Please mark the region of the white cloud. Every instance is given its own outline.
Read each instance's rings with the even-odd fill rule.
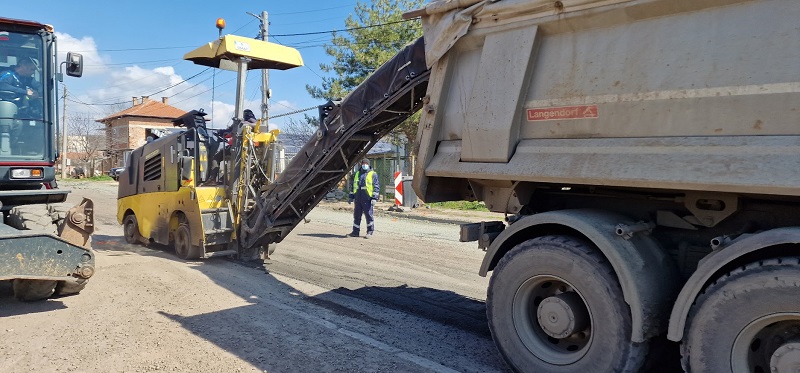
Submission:
[[[113,59],[100,53],[93,37],[85,37],[77,38],[65,33],[57,33],[59,45],[59,61],[65,61],[67,51],[74,51],[84,55],[84,78],[69,83],[73,89],[73,101],[70,110],[87,110],[98,118],[108,115],[131,106],[133,97],[148,95],[154,100],[160,100],[164,97],[169,97],[168,104],[183,110],[203,109],[210,116],[212,128],[224,128],[231,124],[235,109],[232,97],[235,90],[235,84],[226,84],[220,88],[220,77],[217,76],[216,99],[211,103],[210,80],[203,81],[212,75],[210,70],[189,81],[183,81],[188,77],[178,74],[172,66],[145,68],[137,65],[124,67],[112,65]],[[271,101],[270,108],[270,115],[278,115],[299,109],[296,104],[287,100]],[[253,110],[259,118],[261,103],[260,99],[246,100],[243,108]],[[270,123],[270,129],[278,128],[275,123]],[[79,102],[96,104],[91,106],[81,105]]]
[[[210,113],[210,105],[202,105],[207,98],[202,92],[209,90],[207,86],[189,81],[179,84],[186,79],[175,72],[174,67],[159,67],[151,69],[147,69],[137,66],[131,66],[120,69],[108,69],[104,75],[95,78],[91,89],[79,96],[79,101],[84,102],[108,104],[117,104],[98,106],[113,112],[132,105],[132,98],[150,95],[152,100],[159,100],[163,97],[169,97],[169,104],[184,110],[189,110],[203,108]]]
[[[220,101],[214,101],[213,111],[214,109],[213,122],[215,128],[222,128],[230,125],[235,112],[235,105],[233,104]],[[271,102],[269,115],[278,115],[292,111],[297,110],[297,105],[285,100],[273,102]],[[261,104],[261,100],[245,100],[244,109],[249,109],[253,111],[257,118],[261,116],[260,110]],[[279,128],[278,124],[271,121],[268,126],[270,130]],[[204,108],[210,115],[211,109],[211,104],[209,103]]]
[[[73,51],[83,56],[84,70],[84,74],[88,76],[104,74],[108,68],[107,64],[108,62],[107,58],[100,55],[97,50],[97,45],[92,37],[84,37],[79,39],[65,33],[55,32],[58,44],[58,62],[65,61],[67,53]]]
[[[219,101],[213,101],[213,115],[211,115],[212,123],[213,128],[225,128],[231,124],[232,122],[231,118],[233,118],[235,110],[235,105]],[[211,114],[212,110],[212,106],[210,102],[205,109],[207,113]]]
[[[283,113],[296,110],[300,108],[292,102],[285,100],[280,100],[278,101],[272,102],[270,106],[270,110],[275,112],[277,114]]]

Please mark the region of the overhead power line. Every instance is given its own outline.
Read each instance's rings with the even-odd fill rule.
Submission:
[[[118,63],[96,64],[84,64],[85,67],[98,66],[108,66],[129,65],[146,64],[150,63],[165,62],[169,61],[173,61],[177,60],[173,58],[171,59],[154,60],[146,61],[123,62]]]
[[[101,52],[112,52],[135,51],[141,51],[160,50],[173,49],[190,48],[194,48],[197,46],[171,46],[167,47],[159,47],[137,48],[111,49],[82,50],[74,51],[77,52],[94,52],[92,51]]]
[[[173,88],[194,78],[202,74],[211,69],[210,67],[198,73],[177,83],[171,85],[167,87],[152,93],[151,93],[146,96],[152,96],[165,91],[171,88]],[[93,103],[77,102],[84,105],[95,106],[109,106],[123,104],[130,102],[128,101],[119,101],[121,102],[105,103]]]
[[[315,71],[308,66],[309,65],[303,64],[304,68],[305,67],[321,79],[323,79],[324,78]],[[277,42],[282,45],[286,45],[282,43],[276,38],[273,37],[276,35],[271,35],[276,41]]]
[[[213,86],[213,87],[206,90],[198,93],[192,96],[187,97],[181,100],[173,102],[173,104],[183,102],[192,98],[196,97],[213,90],[214,89],[235,81],[238,78],[233,78],[217,85]]]
[[[350,31],[371,28],[380,27],[388,25],[409,22],[416,21],[416,19],[412,19],[408,20],[402,20],[389,22],[378,24],[357,27],[342,29],[326,31],[312,32],[303,33],[283,34],[272,34],[269,36],[281,36],[279,37],[287,36],[301,36],[312,35],[325,34],[329,33]]]
[[[416,21],[416,19],[412,19],[408,20],[402,20],[383,23],[350,28],[325,31],[285,34],[270,34],[269,37],[278,36],[296,36],[315,35],[356,30],[379,27],[394,24]],[[194,48],[197,46],[169,46],[165,47],[130,48],[114,49],[81,50],[77,50],[74,52],[114,52],[137,51],[160,50],[190,48]]]
[[[315,106],[307,108],[293,111],[277,115],[270,116],[269,120],[270,119],[272,119],[281,117],[288,116],[308,111],[319,108],[317,107],[319,106]]]
[[[329,10],[345,8],[350,7],[354,7],[355,5],[356,4],[351,4],[349,5],[345,5],[333,7],[325,8],[320,8],[311,10],[299,11],[292,12],[274,13],[273,13],[268,14],[274,16],[277,15],[281,15],[302,14],[310,13]]]

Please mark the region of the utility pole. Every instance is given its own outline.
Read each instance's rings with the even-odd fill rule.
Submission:
[[[269,69],[262,69],[262,89],[261,118],[261,132],[267,132],[269,127],[269,103],[268,101],[270,97],[269,82]],[[268,41],[268,26],[269,24],[267,11],[263,11],[260,17],[254,14],[247,12],[252,16],[260,20],[261,29],[260,32],[261,41]],[[278,149],[277,144],[273,144],[272,149],[273,160],[270,172],[270,180],[274,181],[278,162]]]
[[[265,129],[268,128],[269,117],[268,113],[269,87],[269,69],[263,69],[262,72],[262,125],[266,125]],[[267,11],[262,11],[261,24],[261,36],[263,41],[268,41],[268,15]]]
[[[61,159],[61,177],[64,181],[67,177],[67,133],[66,112],[67,100],[68,94],[66,85],[64,85],[63,94],[63,102],[62,109],[63,107],[62,120],[62,135]]]
[[[266,124],[268,127],[268,122],[269,118],[268,113],[269,87],[269,78],[268,69],[262,69],[262,99],[261,110],[262,126]],[[268,41],[268,12],[263,10],[261,16],[248,12],[246,13],[260,20],[260,38],[264,41]]]

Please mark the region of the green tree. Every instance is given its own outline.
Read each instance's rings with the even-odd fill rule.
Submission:
[[[422,36],[422,29],[418,20],[404,22],[401,16],[404,12],[422,7],[426,0],[374,0],[370,1],[358,1],[353,12],[345,21],[345,27],[350,30],[343,33],[334,33],[331,42],[325,46],[325,52],[335,60],[330,64],[321,64],[319,69],[333,76],[324,78],[321,87],[307,85],[306,88],[312,97],[323,100],[343,98],[366,79],[370,74],[400,51],[404,46]],[[419,121],[419,115],[414,115],[396,128],[391,137],[394,142],[398,141],[401,134],[411,141],[416,137],[416,132]],[[375,25],[383,25],[378,27],[366,27]]]

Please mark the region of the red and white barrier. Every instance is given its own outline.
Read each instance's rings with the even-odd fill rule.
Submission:
[[[395,197],[395,206],[403,206],[403,194],[402,177],[402,173],[398,171],[394,174]]]

